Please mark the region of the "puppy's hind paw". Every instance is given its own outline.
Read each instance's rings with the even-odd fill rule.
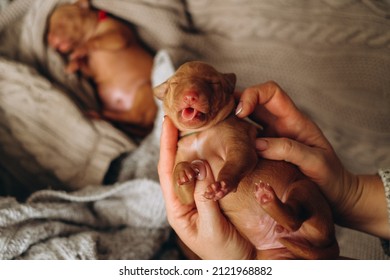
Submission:
[[[276,195],[272,187],[268,184],[261,181],[260,182],[255,184],[256,188],[255,193],[256,200],[261,204],[266,204],[274,200],[275,200]]]
[[[228,189],[226,183],[224,182],[215,182],[207,187],[207,189],[204,194],[204,197],[208,199],[212,199],[212,200],[216,201],[222,198],[228,193]]]

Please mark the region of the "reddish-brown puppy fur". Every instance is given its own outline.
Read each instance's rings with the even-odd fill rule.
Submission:
[[[198,159],[207,160],[217,181],[210,185],[204,195],[210,199],[218,200],[224,213],[244,237],[248,239],[257,249],[257,259],[291,259],[295,258],[312,259],[328,259],[338,257],[339,252],[331,211],[327,202],[315,184],[310,181],[293,165],[282,161],[272,161],[258,158],[255,148],[256,128],[251,124],[236,117],[233,112],[235,105],[233,94],[236,79],[234,74],[221,74],[212,67],[202,62],[190,62],[181,66],[170,79],[155,89],[155,95],[162,100],[165,112],[172,120],[181,132],[182,136],[178,143],[177,157],[173,177],[176,192],[183,203],[193,203],[193,194],[197,172],[191,162]]]
[[[114,121],[127,123],[143,129],[137,130],[140,134],[147,133],[152,128],[157,109],[153,96],[150,79],[153,60],[152,56],[139,42],[132,27],[117,19],[106,14],[99,18],[99,11],[91,8],[88,0],[80,0],[73,4],[66,4],[56,7],[49,19],[47,38],[48,44],[62,53],[68,54],[69,62],[67,69],[68,73],[80,70],[83,74],[92,78],[96,85],[98,93],[103,105],[101,116]]]

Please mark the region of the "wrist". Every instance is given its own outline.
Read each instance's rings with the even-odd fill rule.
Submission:
[[[381,237],[388,238],[390,237],[390,229],[388,221],[387,206],[383,184],[381,178],[377,175],[356,175],[350,174],[349,178],[343,182],[347,184],[342,187],[346,190],[344,198],[339,205],[335,220],[341,225],[357,230]]]
[[[352,213],[354,213],[354,209],[356,204],[359,199],[359,193],[362,189],[359,183],[359,177],[356,175],[351,173],[344,169],[343,168],[341,176],[342,180],[339,181],[339,184],[335,184],[333,187],[334,191],[333,190],[334,196],[329,197],[331,207],[333,210],[334,219],[336,223],[342,226],[350,227],[352,217]]]

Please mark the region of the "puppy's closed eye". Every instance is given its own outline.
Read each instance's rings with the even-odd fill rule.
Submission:
[[[221,86],[221,81],[214,81],[209,83],[212,85],[215,86]]]

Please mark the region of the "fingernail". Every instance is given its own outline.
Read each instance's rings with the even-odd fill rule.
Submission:
[[[263,139],[256,139],[256,141],[255,145],[257,150],[262,151],[266,150],[268,147],[268,141],[267,141]]]
[[[195,160],[191,162],[191,163],[193,167],[196,171],[197,175],[196,178],[199,180],[204,180],[207,174],[205,166],[203,161],[201,160]]]
[[[242,111],[243,107],[242,101],[240,101],[236,109],[235,114],[235,115],[239,115]]]

